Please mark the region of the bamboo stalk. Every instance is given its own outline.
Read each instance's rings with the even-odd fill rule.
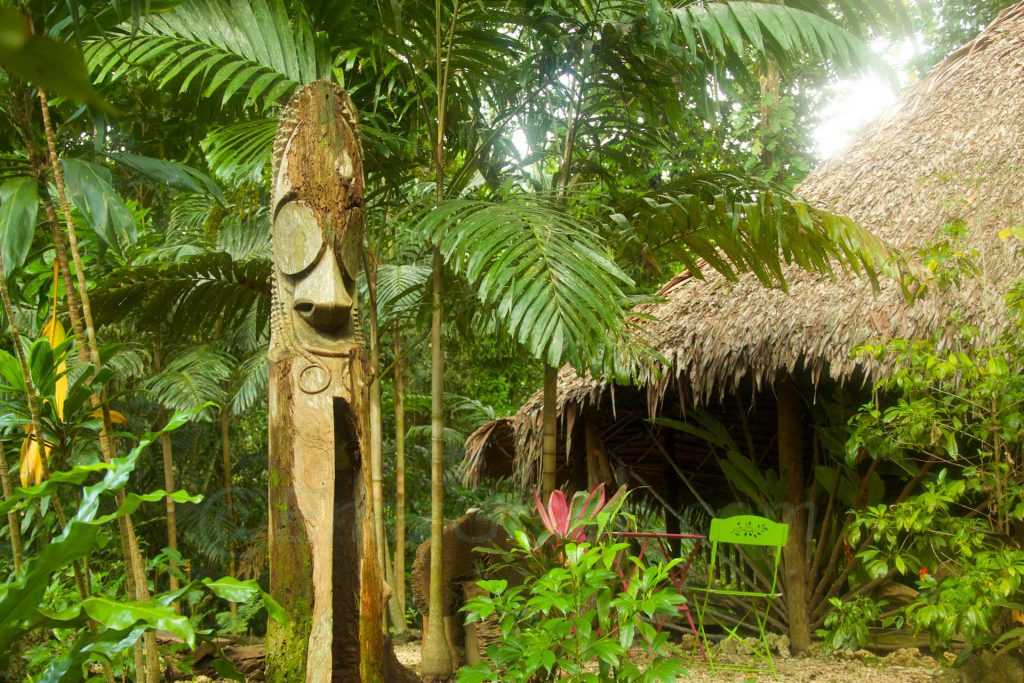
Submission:
[[[220,431],[222,451],[222,477],[228,517],[233,525],[237,525],[237,516],[235,510],[233,493],[231,456],[229,436],[229,418],[230,412],[229,403],[227,398],[220,412]],[[229,575],[233,577],[237,575],[235,545],[233,540],[228,543]],[[237,616],[237,603],[233,601],[228,604],[231,616]]]
[[[405,417],[403,364],[397,322],[394,328],[394,390],[395,394],[394,405],[395,418],[396,482],[395,543],[394,557],[395,571],[395,587],[396,595],[402,615],[401,632],[406,630],[405,617],[406,600],[405,595],[405,512],[406,508],[405,491]]]
[[[165,489],[169,494],[174,491],[173,454],[171,437],[168,433],[163,433],[160,438],[162,451],[162,465]],[[168,546],[173,552],[177,550],[176,506],[172,497],[168,495],[165,499]],[[173,557],[168,560],[171,571],[169,575],[169,587],[172,592],[179,588],[180,584],[175,572],[177,568],[177,561]],[[160,345],[158,342],[154,348],[154,369],[157,374],[161,371],[161,362]],[[176,600],[174,604],[175,611],[180,613],[180,603]]]
[[[94,372],[98,372],[101,365],[87,286],[76,233],[72,218],[59,157],[57,151],[46,91],[39,87],[40,102],[49,163],[53,174],[59,202],[64,218],[72,259],[75,265],[79,299],[82,309],[82,320],[85,330],[85,343]],[[145,563],[142,558],[130,516],[118,517],[118,524],[128,572],[135,599],[146,602],[150,598],[145,576]],[[162,666],[159,657],[155,635],[151,630],[143,635],[146,653],[147,665],[142,672],[147,683],[159,683]],[[109,410],[99,397],[95,396],[92,402],[99,403],[103,418],[100,433],[100,450],[106,462],[111,462],[116,455],[116,449],[112,438]],[[123,503],[124,496],[122,491],[115,497],[119,505]]]
[[[371,501],[373,508],[373,518],[374,532],[377,548],[377,560],[382,572],[386,570],[385,554],[386,550],[384,535],[384,506],[382,464],[382,426],[380,344],[377,303],[377,268],[373,255],[364,259],[368,293],[369,361],[370,366],[369,379],[369,451],[371,470]]]

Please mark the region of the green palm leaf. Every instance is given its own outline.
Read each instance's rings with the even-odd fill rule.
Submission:
[[[780,4],[731,0],[727,2],[699,2],[673,9],[679,31],[692,55],[707,51],[734,62],[741,60],[746,51],[752,49],[758,53],[769,55],[778,63],[792,63],[810,56],[818,60],[829,59],[841,67],[856,68],[871,65],[886,68],[859,37],[828,18],[812,12]]]
[[[230,412],[236,415],[243,414],[266,397],[268,386],[268,357],[265,349],[262,345],[236,367],[232,379]]]
[[[393,322],[414,310],[422,304],[424,290],[431,274],[431,267],[415,264],[384,264],[377,269],[377,304],[381,323]]]
[[[876,274],[893,268],[895,253],[885,242],[849,218],[771,191],[761,191],[749,200],[737,199],[730,194],[719,194],[710,201],[699,195],[664,188],[630,201],[614,219],[625,229],[648,241],[652,249],[665,251],[698,277],[706,265],[732,279],[740,272],[752,272],[766,285],[786,287],[782,264],[791,263],[808,270],[832,274],[835,264],[868,277],[875,283]]]
[[[273,143],[278,123],[277,118],[265,118],[231,124],[211,130],[200,144],[211,170],[217,178],[226,183],[234,185],[246,181],[261,182],[265,168],[269,168]]]
[[[201,87],[203,97],[219,96],[224,104],[237,94],[245,94],[245,107],[262,101],[264,109],[290,95],[298,85],[331,76],[325,36],[313,32],[304,14],[299,10],[290,17],[283,0],[189,0],[166,12],[151,16],[137,26],[123,26],[107,36],[87,43],[84,53],[98,83],[127,68],[135,68],[162,87],[172,82],[180,83],[179,92]]]
[[[171,358],[160,372],[145,382],[144,386],[163,407],[172,411],[192,410],[210,402],[222,403],[226,398],[224,386],[237,362],[230,354],[209,345],[201,345],[188,348]],[[217,413],[213,407],[203,409],[201,419],[210,419]]]
[[[480,300],[495,307],[512,336],[553,367],[567,361],[583,365],[600,355],[606,336],[617,336],[628,301],[623,288],[634,284],[607,256],[605,246],[595,232],[566,213],[537,201],[518,199],[502,202],[490,202],[458,199],[443,202],[422,216],[418,228],[444,253],[447,262],[472,283]]]
[[[94,308],[100,320],[116,320],[124,317],[127,310],[139,325],[153,329],[167,329],[171,333],[190,333],[200,330],[231,330],[255,315],[254,325],[265,330],[269,320],[270,289],[269,280],[271,269],[269,259],[235,261],[226,253],[210,253],[171,263],[153,263],[115,269],[100,283],[94,296]]]

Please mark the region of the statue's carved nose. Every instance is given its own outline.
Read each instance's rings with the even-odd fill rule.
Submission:
[[[346,287],[333,250],[328,248],[323,256],[313,269],[298,280],[294,290],[293,309],[312,327],[323,332],[334,333],[349,322],[353,301]]]

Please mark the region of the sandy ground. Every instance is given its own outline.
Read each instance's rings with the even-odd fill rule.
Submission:
[[[688,661],[689,676],[678,680],[698,683],[759,683],[773,681],[788,683],[871,683],[879,681],[886,683],[924,683],[933,681],[940,670],[938,663],[930,657],[922,655],[916,650],[899,650],[887,656],[880,657],[865,651],[843,655],[793,658],[781,656],[776,657],[777,678],[773,678],[769,673],[750,673],[734,671],[718,671],[712,675],[706,662],[696,660]],[[411,642],[394,647],[399,661],[418,672],[420,660],[419,642]],[[638,652],[636,656],[642,660],[643,654]],[[727,655],[726,659],[738,659]]]

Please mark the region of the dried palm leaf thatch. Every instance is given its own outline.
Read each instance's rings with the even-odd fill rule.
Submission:
[[[1024,2],[1006,9],[981,35],[954,53],[906,93],[895,109],[863,130],[845,152],[820,166],[797,187],[797,194],[836,213],[848,215],[893,246],[911,252],[942,239],[946,226],[961,225],[964,244],[977,251],[978,275],[958,287],[909,304],[895,281],[882,281],[878,292],[863,278],[825,276],[787,267],[788,291],[765,288],[749,273],[734,281],[710,272],[702,281],[685,272],[670,280],[659,292],[664,301],[638,307],[656,349],[669,363],[654,363],[643,370],[637,383],[647,391],[649,410],[654,414],[666,391],[677,381],[696,405],[736,392],[742,383],[755,391],[768,387],[779,373],[804,372],[812,382],[873,379],[886,370],[884,361],[853,356],[852,349],[872,339],[939,335],[953,310],[980,330],[979,343],[990,341],[1003,326],[1003,294],[1024,269],[1018,245],[999,236],[1000,231],[1024,223]],[[542,396],[539,392],[500,426],[490,422],[469,437],[462,478],[476,482],[495,447],[516,451],[514,472],[524,481],[532,478],[540,449]],[[558,402],[563,421],[580,406],[594,403],[615,387],[565,368],[559,373]]]

